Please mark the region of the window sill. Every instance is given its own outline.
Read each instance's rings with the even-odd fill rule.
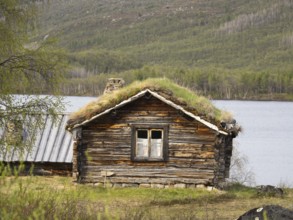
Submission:
[[[155,159],[157,158],[133,158],[132,161],[135,162],[166,162],[166,159],[161,158]]]

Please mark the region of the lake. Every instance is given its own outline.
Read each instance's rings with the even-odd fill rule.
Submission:
[[[277,102],[247,101],[212,101],[219,108],[231,112],[237,121],[242,126],[243,131],[234,141],[234,146],[236,146],[240,152],[248,157],[249,163],[247,166],[254,172],[257,185],[263,184],[277,185],[284,184],[293,187],[293,102]]]

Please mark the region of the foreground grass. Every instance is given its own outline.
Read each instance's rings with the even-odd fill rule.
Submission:
[[[273,197],[257,195],[256,190],[250,188],[239,186],[233,187],[225,192],[215,190],[210,192],[204,189],[153,189],[131,188],[108,188],[86,185],[81,185],[73,183],[71,177],[0,177],[0,219],[235,219],[245,212],[252,208],[271,204],[280,205],[287,208],[293,208],[293,189],[286,189],[285,197]]]

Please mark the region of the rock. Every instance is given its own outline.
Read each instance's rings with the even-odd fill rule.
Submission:
[[[221,190],[226,190],[232,187],[234,187],[232,186],[236,183],[230,182],[222,182],[218,184],[217,185],[216,187]]]
[[[139,187],[142,188],[150,188],[152,186],[149,184],[140,184]]]
[[[114,183],[113,186],[115,188],[121,188],[122,186],[122,184],[120,183]]]
[[[197,186],[196,184],[196,188],[206,188],[206,186],[202,184],[198,184]]]
[[[238,218],[237,220],[293,220],[293,211],[282,207],[277,205],[269,205],[263,207],[255,208],[247,212]]]
[[[157,188],[162,189],[166,187],[162,184],[151,184],[152,189],[153,188]]]
[[[114,185],[110,182],[106,182],[106,184],[104,184],[104,187],[107,188],[112,188],[113,186]]]
[[[47,176],[52,175],[53,172],[51,171],[40,168],[35,168],[33,172],[35,175]]]
[[[136,188],[134,187],[139,187],[139,184],[123,183],[122,186],[123,187],[131,187]]]
[[[214,189],[214,187],[210,186],[208,186],[207,189],[209,191],[213,191]]]
[[[176,184],[175,183],[174,188],[186,188],[186,184],[182,183],[178,184]]]
[[[257,190],[258,195],[271,196],[283,196],[284,193],[282,189],[271,185],[259,185],[261,186],[257,186],[258,192]]]
[[[102,187],[105,185],[102,183],[98,182],[93,184],[95,185],[93,186]]]

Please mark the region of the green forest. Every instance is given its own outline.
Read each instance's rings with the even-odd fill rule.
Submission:
[[[98,0],[77,1],[71,0],[52,0],[48,1],[37,1],[38,13],[37,28],[30,31],[31,42],[37,42],[47,39],[56,39],[58,47],[62,49],[68,66],[64,79],[60,86],[60,94],[65,95],[98,95],[103,92],[106,80],[111,77],[123,77],[127,83],[151,77],[166,77],[199,93],[214,99],[289,100],[293,100],[293,0],[287,0],[173,0]],[[28,87],[19,87],[17,92],[22,93],[31,92]],[[50,90],[41,92],[50,94]]]

